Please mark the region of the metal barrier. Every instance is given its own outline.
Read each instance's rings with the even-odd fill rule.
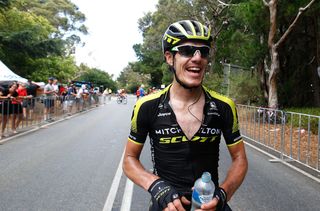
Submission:
[[[10,136],[15,134],[21,131],[29,130],[34,127],[40,126],[46,123],[56,121],[97,106],[103,103],[102,97],[97,95],[89,95],[86,97],[77,99],[73,97],[53,97],[49,99],[44,97],[39,97],[28,99],[20,100],[20,103],[12,103],[15,101],[8,99],[0,99],[0,123],[1,127],[0,136],[2,138]]]
[[[297,163],[316,171],[318,173],[320,173],[320,165],[319,161],[320,157],[320,116],[310,115],[292,112],[287,112],[280,110],[243,105],[237,105],[240,129],[243,137],[270,149],[278,153],[279,157],[282,161],[296,161]]]

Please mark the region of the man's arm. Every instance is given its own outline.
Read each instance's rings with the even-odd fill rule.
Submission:
[[[247,172],[248,166],[248,162],[246,156],[245,149],[243,141],[241,141],[241,142],[233,146],[228,147],[230,155],[231,155],[232,162],[230,167],[229,168],[227,175],[224,181],[220,186],[220,187],[224,189],[227,195],[227,197],[226,201],[229,201],[233,195],[242,183],[244,179]],[[217,206],[218,204],[218,199],[214,198],[212,201],[206,204],[202,205],[202,209],[204,210],[208,210],[213,208]]]
[[[131,142],[133,141],[128,140],[125,151],[123,163],[123,168],[124,172],[129,179],[130,179],[136,184],[140,186],[144,189],[147,190],[154,181],[159,178],[159,177],[149,172],[144,168],[139,159],[143,146],[143,144],[138,144]]]
[[[145,170],[139,159],[143,146],[143,145],[138,144],[134,143],[129,140],[127,143],[123,162],[123,169],[128,178],[129,178],[136,184],[140,186],[144,189],[148,191],[150,191],[149,189],[152,184],[153,186],[155,181],[159,179],[161,180],[159,177]],[[172,210],[185,211],[185,210],[182,205],[179,198],[171,198],[172,196],[170,195],[170,199],[165,206],[162,204],[163,208],[164,206],[164,211]],[[181,200],[186,204],[191,204],[188,200],[183,197]],[[177,193],[175,197],[179,197]],[[164,192],[162,193],[166,193],[163,195],[169,194]],[[156,193],[159,190],[155,190]],[[163,202],[161,203],[165,203],[167,202]],[[164,181],[159,182],[160,183]]]
[[[244,144],[244,142],[243,141],[233,146],[228,147],[230,155],[231,155],[232,162],[231,166],[230,166],[226,177],[224,181],[221,185],[222,188],[227,192],[227,196],[228,196],[227,200],[230,200],[232,196],[242,183],[244,179],[247,172],[248,166],[248,162],[246,156]]]

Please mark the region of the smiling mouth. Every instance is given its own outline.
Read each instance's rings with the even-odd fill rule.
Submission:
[[[197,67],[192,67],[185,69],[189,72],[198,73],[201,71],[201,68]]]

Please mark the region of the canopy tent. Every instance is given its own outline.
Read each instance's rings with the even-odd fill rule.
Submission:
[[[0,62],[0,82],[14,81],[23,82],[27,82],[27,79],[24,78],[18,75],[13,72],[1,61]]]

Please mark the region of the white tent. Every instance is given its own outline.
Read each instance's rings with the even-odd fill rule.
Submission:
[[[20,76],[11,71],[1,60],[0,62],[0,82],[3,81],[12,81],[27,82],[27,79],[23,78]]]

